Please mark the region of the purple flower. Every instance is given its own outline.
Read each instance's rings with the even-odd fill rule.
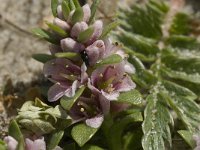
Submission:
[[[14,138],[10,136],[6,136],[4,139],[4,140],[7,145],[8,150],[16,150],[17,148],[18,143]]]
[[[49,89],[48,94],[48,100],[51,102],[58,100],[60,98],[65,95],[65,96],[70,97],[74,96],[76,89],[78,88],[87,81],[87,77],[86,68],[85,64],[84,64],[80,67],[76,65],[71,61],[67,59],[63,58],[57,58],[52,60],[51,60],[46,63],[45,64],[43,70],[44,74],[48,79],[54,83],[56,83]]]
[[[40,150],[46,150],[46,144],[44,140],[44,137],[39,138],[34,140],[32,140],[28,138],[25,139],[25,144],[26,150],[35,150],[39,149]]]
[[[107,100],[117,100],[118,96],[119,96],[120,92],[125,92],[135,88],[136,85],[135,84],[131,79],[127,73],[133,73],[134,71],[134,69],[132,65],[127,62],[123,61],[122,63],[115,65],[109,65],[104,67],[98,68],[92,73],[91,77],[88,82],[88,86],[94,93],[103,95]]]
[[[84,96],[79,97],[78,101],[75,103],[69,112],[69,114],[72,118],[74,121],[74,123],[81,121],[85,121],[86,124],[91,127],[96,128],[100,127],[104,119],[104,115],[108,112],[109,112],[110,107],[110,103],[109,101],[105,101],[102,99],[97,95],[96,96],[92,95],[92,96],[88,98],[89,97],[82,97]]]
[[[34,140],[32,140],[28,138],[25,139],[25,149],[28,150],[46,150],[46,144],[44,140],[44,137],[40,137],[42,138],[38,138]],[[7,145],[8,150],[16,150],[18,145],[18,143],[14,138],[10,136],[6,136],[4,139],[4,140]]]

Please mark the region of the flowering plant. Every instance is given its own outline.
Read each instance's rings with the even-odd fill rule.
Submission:
[[[75,150],[79,149],[88,150],[98,149],[123,150],[136,150],[140,149],[149,150],[160,150],[171,149],[178,138],[182,145],[186,145],[198,150],[200,146],[199,141],[200,107],[198,103],[199,97],[200,71],[199,42],[196,38],[196,30],[192,31],[193,25],[193,17],[184,12],[180,12],[179,7],[184,7],[183,0],[173,0],[168,4],[162,1],[156,0],[150,0],[142,4],[131,6],[120,7],[118,17],[121,22],[115,21],[104,27],[102,20],[95,20],[95,14],[98,6],[99,0],[94,0],[91,6],[87,4],[82,6],[79,4],[78,0],[51,0],[52,12],[54,16],[53,23],[46,22],[48,30],[38,28],[33,30],[34,34],[50,42],[49,50],[51,54],[36,54],[32,57],[43,63],[43,74],[48,80],[48,88],[47,92],[43,93],[44,99],[42,100],[36,98],[35,101],[27,101],[18,112],[18,116],[10,123],[8,135],[0,143],[0,149],[6,149],[13,150],[17,149],[24,150],[40,149],[45,150],[55,150],[66,149]],[[111,31],[118,26],[116,33]],[[169,7],[170,3],[173,7]]]

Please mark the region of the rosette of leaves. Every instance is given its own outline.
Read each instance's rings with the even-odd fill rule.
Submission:
[[[146,103],[144,110],[144,120],[142,126],[143,135],[142,142],[143,149],[148,150],[162,150],[176,147],[172,144],[173,138],[177,138],[177,131],[190,147],[194,148],[194,142],[191,136],[199,132],[200,120],[200,107],[198,103],[200,92],[200,57],[199,48],[200,44],[195,36],[194,21],[194,17],[185,11],[176,11],[171,17],[171,22],[168,22],[167,18],[173,7],[162,1],[150,0],[144,4],[135,4],[128,8],[120,8],[119,17],[121,25],[119,30],[114,35],[118,41],[122,42],[130,56],[129,60],[136,68],[136,74],[132,75],[132,79],[137,83],[137,88],[143,95],[145,97]],[[169,26],[167,32],[169,35],[165,37],[164,28],[165,26]],[[132,150],[137,148],[131,147]]]
[[[26,129],[25,130],[33,133],[39,136],[46,134],[51,133],[56,130],[63,130],[69,126],[70,124],[71,126],[71,120],[70,118],[62,108],[58,105],[55,107],[48,106],[48,105],[44,103],[40,100],[36,98],[36,100],[34,101],[29,101],[25,102],[19,111],[16,120],[22,129]]]

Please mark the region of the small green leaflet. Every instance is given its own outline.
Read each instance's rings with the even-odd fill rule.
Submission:
[[[96,12],[98,5],[100,1],[101,0],[94,0],[91,7],[91,16],[89,20],[89,24],[91,24],[93,22]]]
[[[46,63],[46,62],[51,60],[55,58],[54,56],[46,54],[33,54],[32,57],[33,58],[38,61],[42,63]]]
[[[18,125],[16,121],[14,120],[13,119],[10,123],[8,130],[9,135],[12,136],[16,141],[17,139],[18,144],[17,149],[20,150],[25,150],[25,146],[23,134],[22,134]]]
[[[117,102],[129,103],[133,105],[140,106],[142,103],[142,96],[138,91],[134,89],[134,90],[129,91],[127,92],[121,93],[119,97],[118,96],[118,100]]]
[[[106,65],[116,64],[121,62],[122,61],[122,57],[121,56],[117,54],[112,54],[114,55],[111,55],[103,59],[94,66],[97,67],[98,67]]]
[[[61,98],[60,103],[63,108],[68,111],[70,110],[73,105],[78,99],[81,95],[85,89],[85,86],[83,86],[79,89],[78,90],[74,96],[75,97],[68,98],[70,97],[65,97]]]
[[[92,128],[88,126],[84,123],[82,123],[75,125],[72,129],[71,134],[73,138],[77,143],[81,148],[86,142],[87,142],[91,139],[98,130],[98,128]]]
[[[81,32],[77,38],[77,39],[79,42],[83,43],[89,40],[90,39],[94,32],[94,28],[93,27],[89,27],[89,28],[82,32]]]
[[[51,0],[51,5],[52,13],[54,17],[57,17],[57,10],[58,4],[58,0]]]
[[[119,25],[119,22],[115,21],[111,23],[106,26],[103,30],[102,35],[101,33],[100,39],[102,39],[106,38],[107,35],[114,29]]]
[[[54,150],[54,148],[58,145],[64,134],[64,131],[57,131],[53,133],[52,134],[50,138],[47,146],[47,150]]]
[[[193,137],[194,134],[189,131],[185,130],[179,130],[178,132],[181,137],[185,140],[188,145],[190,145],[191,148],[194,148],[196,144]]]
[[[80,21],[82,21],[82,18],[83,20],[84,15],[82,7],[79,7],[78,9],[77,7],[72,17],[72,23],[74,24]]]

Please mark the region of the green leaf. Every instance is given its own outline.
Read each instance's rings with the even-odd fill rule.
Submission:
[[[78,22],[82,21],[82,20],[84,16],[83,10],[82,7],[79,7],[78,9],[77,7],[72,17],[72,23],[74,24]]]
[[[94,145],[90,145],[86,144],[85,146],[80,149],[83,150],[104,150],[104,149],[98,146]]]
[[[74,0],[69,0],[69,6],[71,10],[71,11],[75,9],[76,8],[74,2]]]
[[[25,147],[24,138],[16,121],[14,120],[13,119],[10,123],[8,130],[9,135],[13,137],[14,139],[18,141],[18,144],[17,149],[20,150],[25,150]]]
[[[119,63],[123,60],[121,56],[117,54],[112,54],[114,55],[111,55],[103,59],[94,66],[97,67],[98,67],[106,65],[111,65]]]
[[[69,2],[67,1],[63,1],[62,3],[62,7],[63,15],[65,19],[66,20],[67,20],[71,11],[69,6]]]
[[[177,13],[174,17],[172,24],[170,28],[170,33],[172,34],[181,35],[185,35],[189,34],[190,31],[189,20],[190,22],[189,17],[187,14],[183,13]]]
[[[6,146],[5,142],[0,139],[0,149],[3,150],[7,150],[7,146]]]
[[[53,133],[52,133],[47,146],[47,150],[54,150],[54,148],[58,145],[64,134],[64,131],[58,131]]]
[[[100,0],[93,0],[93,2],[91,6],[91,16],[89,20],[89,23],[87,24],[91,24],[93,22],[96,12],[97,8],[99,4]]]
[[[123,145],[122,142],[122,136],[124,131],[127,126],[136,122],[140,122],[144,120],[143,119],[141,112],[135,110],[131,110],[128,112],[129,111],[122,112],[123,117],[121,119],[117,118],[118,119],[115,119],[119,121],[115,121],[113,125],[110,128],[108,133],[107,133],[109,145],[112,148],[110,149],[117,150],[122,150]],[[127,116],[126,114],[127,112]]]
[[[50,32],[40,28],[36,28],[32,30],[32,33],[40,38],[45,40],[53,44],[58,44],[59,42],[52,34],[51,32],[50,34]]]
[[[191,148],[194,148],[196,145],[195,140],[194,142],[193,136],[194,134],[189,131],[185,130],[179,130],[178,132],[180,136],[184,139],[187,144],[190,145]]]
[[[165,17],[163,16],[166,14],[167,10],[167,5],[166,5],[161,1],[152,1],[152,0],[148,2],[150,3],[146,3],[143,5],[138,5],[136,4],[131,6],[130,11],[126,9],[120,9],[119,16],[120,20],[124,22],[126,22],[120,26],[123,28],[123,29],[132,33],[134,33],[142,35],[142,36],[156,39],[160,38],[162,35],[161,25]]]
[[[81,7],[79,1],[77,0],[73,0],[73,2],[76,8]]]
[[[137,105],[138,106],[139,104],[139,107],[142,103],[142,96],[138,91],[134,89],[134,90],[129,91],[127,92],[121,93],[119,97],[118,98],[118,102],[129,103],[133,105]]]
[[[55,32],[59,35],[63,37],[67,37],[68,35],[68,33],[63,30],[63,29],[58,26],[48,22],[46,22],[46,23],[51,30]]]
[[[82,94],[84,92],[85,88],[85,86],[83,86],[79,89],[78,90],[74,96],[72,97],[65,97],[61,98],[60,103],[63,108],[68,111],[70,110],[73,105],[78,99]]]
[[[145,119],[142,126],[143,132],[144,134],[142,142],[143,149],[146,150],[152,149],[155,150],[165,150],[165,146],[164,144],[166,140],[170,147],[172,146],[171,139],[171,135],[170,131],[169,124],[173,124],[173,120],[171,115],[169,111],[165,105],[163,104],[164,99],[163,97],[154,93],[154,94],[149,95],[146,100],[148,102],[144,112],[144,115]]]
[[[118,21],[115,21],[107,25],[106,26],[103,30],[102,35],[101,33],[100,39],[102,39],[106,38],[107,35],[120,24],[119,23]]]
[[[33,58],[38,61],[42,63],[46,63],[46,62],[51,60],[55,58],[54,56],[46,54],[33,54],[32,57]]]
[[[94,135],[98,130],[98,128],[92,128],[88,126],[84,123],[82,123],[75,125],[72,129],[71,134],[73,138],[77,143],[80,147],[84,146],[86,142],[88,142]]]
[[[180,97],[176,96],[171,97],[167,97],[167,95],[165,95],[165,97],[169,104],[176,113],[181,120],[184,124],[187,129],[191,132],[195,132],[199,130],[200,118],[200,107],[196,102],[181,96]]]
[[[151,57],[151,59],[155,59],[157,53],[160,51],[156,43],[156,41],[151,39],[140,36],[141,35],[132,34],[129,32],[128,32],[122,31],[124,32],[119,32],[120,36],[117,37],[117,39],[121,42],[127,47],[131,50],[135,52],[145,56],[150,59]]]
[[[94,28],[93,27],[89,27],[89,28],[84,31],[83,31],[78,35],[77,40],[82,43],[83,43],[89,40],[93,34],[94,30]]]
[[[80,54],[73,52],[62,52],[60,53],[56,53],[55,56],[59,58],[65,58],[69,59],[80,58]]]
[[[191,100],[195,100],[197,97],[197,95],[188,89],[172,82],[163,80],[162,83],[163,86],[161,86],[160,91],[165,92],[163,91],[167,91],[167,93],[165,94],[172,96],[172,97],[175,96],[184,97]]]
[[[57,17],[57,8],[59,3],[58,0],[51,0],[51,7],[52,13],[54,17]]]

